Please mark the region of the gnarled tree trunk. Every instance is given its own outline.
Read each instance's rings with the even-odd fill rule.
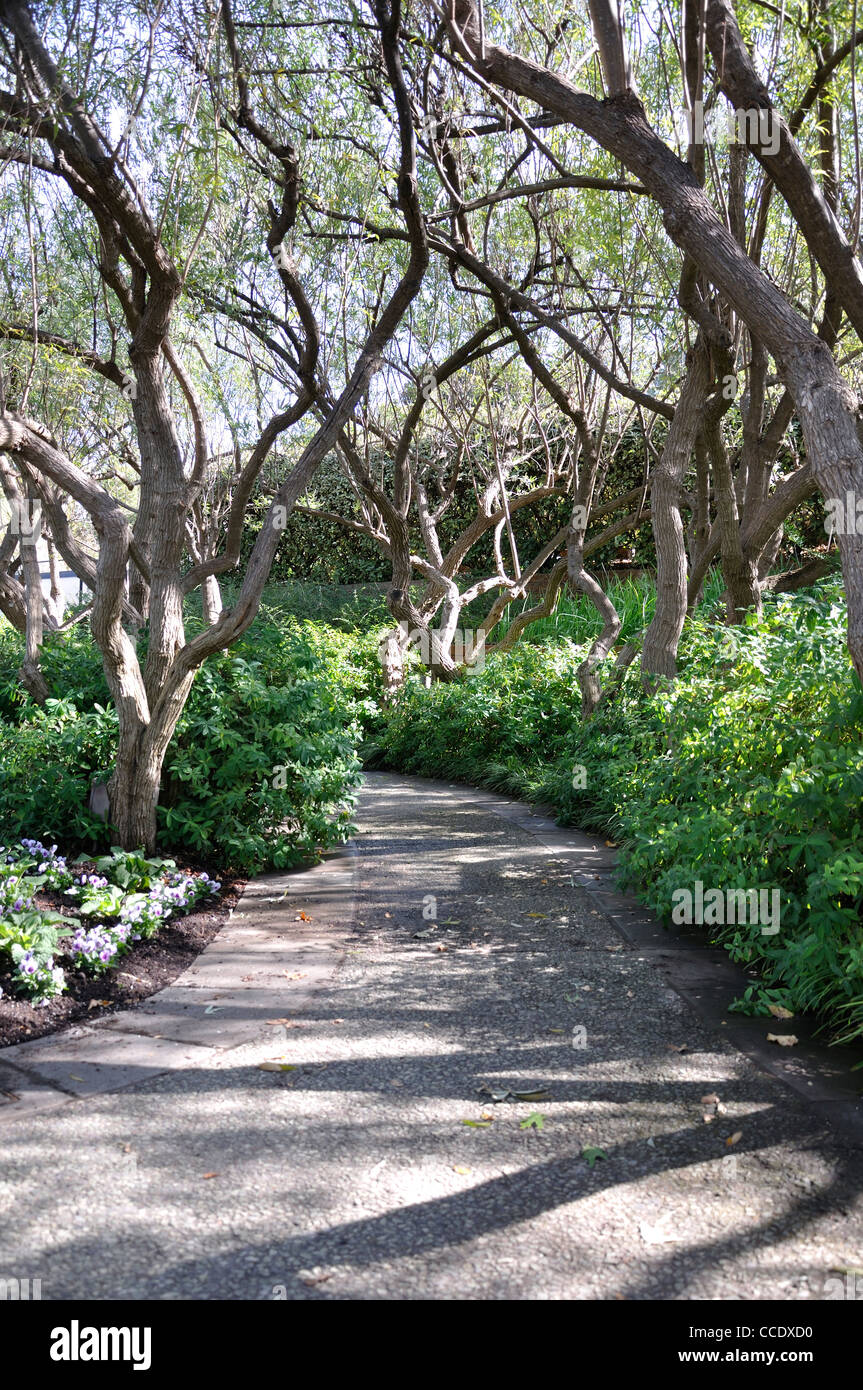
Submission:
[[[687,559],[684,530],[679,505],[682,482],[691,458],[702,417],[710,379],[709,355],[699,334],[686,374],[678,403],[653,480],[652,491],[653,531],[657,556],[656,609],[646,634],[642,651],[642,670],[646,678],[664,677],[672,680],[676,675],[676,654],[687,611]]]

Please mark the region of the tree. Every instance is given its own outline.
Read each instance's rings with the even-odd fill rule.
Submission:
[[[147,99],[151,66],[136,99],[134,131],[114,143],[99,120],[85,87],[94,53],[83,36],[86,17],[81,14],[53,36],[62,61],[53,58],[25,4],[12,0],[0,6],[0,24],[6,37],[8,89],[0,92],[9,159],[38,172],[43,181],[59,180],[88,218],[86,234],[97,252],[103,312],[101,336],[110,342],[109,356],[91,355],[92,369],[127,383],[114,354],[121,331],[128,333],[129,391],[139,472],[134,516],[110,491],[52,442],[50,431],[7,402],[0,420],[0,445],[41,490],[53,489],[85,510],[98,542],[91,622],[117,712],[119,728],[116,764],[109,788],[111,815],[121,845],[154,847],[161,764],[199,665],[242,635],[254,618],[278,541],[278,516],[288,513],[337,439],[421,283],[428,259],[425,229],[417,197],[414,137],[398,43],[401,14],[398,0],[377,0],[373,7],[390,95],[398,154],[396,203],[405,223],[409,248],[396,282],[362,343],[346,385],[328,408],[275,497],[242,579],[237,603],[197,635],[185,638],[183,598],[211,576],[236,566],[246,504],[262,465],[280,434],[302,422],[315,402],[310,385],[319,352],[319,326],[285,240],[295,233],[300,165],[290,140],[272,135],[257,119],[229,4],[223,4],[219,18],[202,16],[186,69],[195,113],[175,131],[175,173],[201,124],[217,158],[218,125],[200,115],[206,83],[197,57],[223,34],[237,96],[232,125],[253,141],[239,153],[270,181],[278,196],[269,203],[266,243],[284,297],[283,326],[296,350],[297,387],[291,405],[273,412],[261,430],[233,490],[223,551],[186,567],[188,524],[204,487],[207,458],[206,429],[199,395],[171,334],[179,329],[188,279],[205,234],[215,200],[181,205],[169,175],[158,211],[152,211],[130,153]],[[123,623],[125,603],[137,625],[147,623],[146,655],[140,661],[134,639]],[[114,68],[98,96],[107,117],[123,70]],[[190,222],[188,238],[166,235],[170,215]],[[53,343],[71,356],[82,356],[76,339]],[[180,441],[188,422],[193,445],[188,464]],[[42,195],[34,184],[28,207],[35,218]],[[30,340],[38,347],[41,329],[34,312]],[[180,391],[182,411],[171,394],[171,385]]]
[[[627,65],[618,60],[615,50],[625,46],[622,21],[614,0],[599,0],[591,6],[609,95],[603,102],[579,90],[553,70],[490,42],[481,28],[474,0],[457,0],[446,23],[455,50],[486,90],[490,83],[536,103],[541,111],[572,124],[609,152],[643,183],[661,208],[668,235],[724,298],[773,358],[793,400],[802,429],[811,471],[825,499],[863,494],[863,448],[858,427],[859,398],[837,368],[829,348],[739,244],[710,203],[692,168],[673,153],[648,122],[643,105],[626,79]],[[757,140],[754,150],[780,184],[803,237],[826,240],[817,254],[830,279],[830,286],[853,322],[857,318],[860,266],[817,194],[813,177],[787,128],[783,129],[774,163]],[[849,611],[848,645],[858,675],[863,680],[863,535],[848,530],[838,538]],[[709,0],[706,33],[715,58],[730,48],[737,62],[722,69],[722,80],[732,89],[757,97],[728,4]]]

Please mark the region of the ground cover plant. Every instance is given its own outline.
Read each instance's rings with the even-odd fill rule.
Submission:
[[[173,859],[153,858],[116,848],[93,861],[84,856],[68,863],[55,844],[47,846],[32,838],[0,848],[0,977],[5,977],[14,992],[37,1005],[46,1003],[67,989],[66,970],[70,966],[93,977],[115,968],[137,942],[153,937],[172,917],[192,911],[202,901],[217,894],[222,884],[203,871],[196,873],[179,869]]]

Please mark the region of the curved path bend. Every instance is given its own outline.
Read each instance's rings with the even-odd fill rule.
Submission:
[[[178,982],[132,1012],[0,1053],[0,1277],[39,1278],[48,1299],[836,1298],[863,1263],[863,1144],[858,1089],[844,1062],[801,1043],[795,1050],[767,1044],[765,1020],[739,1020],[724,1011],[740,980],[721,954],[669,939],[651,916],[610,886],[611,850],[503,797],[418,779],[371,773],[362,792],[358,838],[348,851],[305,873],[270,875],[251,884],[231,922]],[[538,1092],[539,1098],[495,1100],[490,1093]]]

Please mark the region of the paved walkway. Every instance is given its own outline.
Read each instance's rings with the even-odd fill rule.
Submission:
[[[250,886],[230,924],[178,983],[127,1015],[0,1053],[0,1221],[0,1277],[41,1278],[45,1298],[529,1298],[823,1298],[849,1289],[863,1263],[863,1143],[857,1089],[836,1057],[767,1044],[765,1020],[736,1020],[723,1013],[736,981],[723,955],[677,943],[607,881],[612,853],[600,842],[557,829],[516,802],[440,783],[372,774],[362,797],[359,838],[351,850],[302,875],[272,875]],[[491,1094],[536,1091],[545,1098],[495,1100]]]

